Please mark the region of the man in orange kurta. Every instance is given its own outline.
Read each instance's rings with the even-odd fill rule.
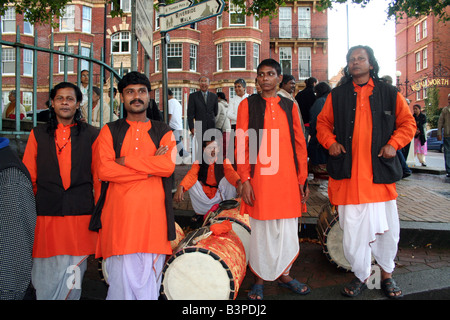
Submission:
[[[278,280],[280,285],[287,287],[301,295],[310,292],[308,287],[289,276],[289,269],[299,253],[298,232],[298,218],[305,209],[306,200],[309,193],[306,183],[308,174],[307,163],[306,143],[303,133],[298,109],[291,100],[277,95],[277,90],[282,78],[280,64],[272,59],[266,59],[258,66],[257,80],[262,89],[261,94],[251,96],[241,102],[238,113],[236,139],[236,156],[237,170],[243,184],[241,207],[242,213],[249,213],[252,230],[250,244],[249,265],[257,280],[249,293],[249,299],[258,300],[263,298],[263,282]],[[255,125],[254,121],[255,117],[259,119]]]
[[[174,200],[178,202],[183,201],[185,192],[189,191],[191,202],[196,215],[193,217],[193,221],[197,221],[207,213],[214,205],[226,200],[234,198],[240,195],[242,184],[239,176],[231,164],[228,159],[224,159],[223,163],[218,163],[219,151],[218,143],[215,141],[205,141],[203,151],[204,158],[201,164],[198,159],[192,164],[191,168],[180,183],[174,196]]]
[[[162,178],[171,176],[175,168],[174,149],[176,143],[171,130],[164,134],[157,147],[148,132],[156,125],[145,116],[149,101],[150,82],[146,76],[137,72],[131,72],[122,78],[118,85],[121,99],[127,112],[127,118],[118,120],[126,123],[128,127],[121,146],[120,157],[116,157],[110,125],[103,126],[98,139],[98,150],[95,159],[98,170],[98,179],[109,182],[101,217],[102,227],[99,232],[99,241],[96,255],[105,259],[109,285],[107,299],[158,299],[162,268],[165,260],[165,255],[172,252],[168,234],[168,224],[166,216],[165,195]]]
[[[94,202],[93,194],[92,153],[95,148],[98,129],[80,121],[81,116],[80,105],[82,94],[79,88],[71,83],[62,82],[54,87],[51,92],[51,112],[52,116],[47,124],[38,126],[31,131],[24,154],[23,161],[30,173],[37,204],[37,219],[33,252],[33,262],[32,281],[36,291],[37,299],[79,299],[81,294],[81,282],[87,266],[87,257],[95,252],[97,234],[88,229]]]
[[[401,167],[395,152],[411,141],[415,131],[415,123],[405,100],[395,88],[378,80],[378,65],[372,51],[369,47],[358,46],[350,49],[347,55],[347,73],[342,85],[333,90],[326,100],[324,107],[317,120],[317,139],[329,151],[328,170],[330,174],[328,190],[330,202],[338,208],[340,224],[344,231],[344,254],[351,265],[356,278],[342,290],[345,296],[356,296],[366,287],[365,283],[371,272],[371,256],[374,255],[381,269],[382,286],[389,297],[401,297],[401,291],[396,285],[392,275],[399,236],[399,223],[396,201],[397,196],[395,182],[402,177]],[[346,130],[350,130],[345,134],[340,134]]]

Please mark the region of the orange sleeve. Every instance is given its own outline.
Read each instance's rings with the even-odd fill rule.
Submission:
[[[307,152],[306,141],[303,132],[300,119],[300,115],[298,109],[294,103],[294,107],[292,109],[293,126],[295,139],[295,148],[297,156],[298,168],[298,180],[299,184],[303,185],[307,179],[308,175],[308,165]]]
[[[120,183],[124,183],[132,181],[144,180],[148,178],[148,174],[143,173],[119,164],[115,162],[116,158],[115,152],[113,146],[112,136],[108,126],[103,126],[97,139],[98,141],[97,149],[95,155],[95,159],[98,171],[98,178],[103,181],[107,181]]]
[[[407,103],[403,96],[399,93],[397,93],[396,114],[396,129],[390,139],[388,143],[398,150],[402,148],[409,143],[410,143],[414,136],[416,129],[416,123]]]
[[[249,138],[247,133],[248,129],[248,99],[244,99],[239,106],[236,125],[236,140],[235,153],[237,168],[237,172],[242,182],[243,183],[251,178],[250,171],[251,173],[251,168],[249,160]]]
[[[332,144],[336,142],[336,137],[333,132],[334,126],[334,116],[332,104],[332,93],[330,93],[327,98],[322,110],[319,114],[317,118],[317,122],[316,126],[317,132],[317,138],[319,142],[325,149],[329,149]]]
[[[183,179],[180,184],[184,189],[184,192],[188,190],[197,182],[198,178],[198,174],[200,167],[198,160],[194,162],[184,178]]]
[[[27,168],[30,174],[34,192],[36,195],[37,188],[36,184],[37,174],[37,166],[36,162],[37,154],[37,142],[34,135],[34,130],[31,130],[27,143],[22,161]]]
[[[144,157],[130,155],[125,157],[125,166],[131,169],[153,175],[155,176],[168,177],[174,172],[175,166],[175,162],[172,158],[174,148],[176,150],[176,143],[172,131],[168,131],[163,137],[160,142],[160,146],[168,146],[169,148],[167,152],[163,155],[156,155],[149,157],[144,158]]]
[[[237,181],[240,180],[240,177],[231,164],[228,159],[225,159],[224,162],[223,166],[224,168],[224,174],[228,182],[234,186],[237,187]]]

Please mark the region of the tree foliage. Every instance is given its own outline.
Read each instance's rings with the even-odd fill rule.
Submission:
[[[26,20],[32,23],[49,23],[56,26],[60,17],[64,14],[64,9],[65,5],[70,4],[73,0],[0,0],[0,14],[3,15],[6,10],[8,5],[14,6],[18,14],[24,14]],[[450,18],[446,10],[450,4],[450,0],[391,0],[388,5],[386,12],[388,18],[399,16],[398,13],[403,12],[410,17],[417,17],[432,13],[444,20],[449,20]],[[227,10],[231,1],[234,4],[248,15],[254,15],[260,18],[265,17],[275,17],[278,13],[277,8],[291,1],[287,0],[225,0]],[[316,5],[317,9],[321,11],[333,7],[334,4],[347,3],[352,3],[360,5],[363,7],[373,0],[317,0]],[[120,8],[120,0],[103,0],[108,4],[113,3],[115,8]],[[111,16],[119,16],[124,13],[119,9],[110,12]],[[180,0],[166,0],[165,3],[172,3]],[[196,1],[201,2],[202,0]]]

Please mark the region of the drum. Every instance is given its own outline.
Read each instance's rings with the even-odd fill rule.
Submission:
[[[248,214],[242,215],[240,213],[240,199],[235,200],[227,200],[219,204],[219,208],[216,212],[211,214],[205,221],[206,224],[210,224],[226,220],[229,220],[232,224],[233,231],[236,233],[242,242],[245,250],[246,256],[246,263],[248,263],[251,229]],[[234,201],[238,204],[232,205],[230,201]]]
[[[316,228],[319,240],[322,244],[323,250],[328,260],[339,268],[347,271],[351,271],[351,265],[344,256],[343,243],[343,231],[340,226],[339,221],[339,215],[336,207],[331,205],[330,203],[326,203],[321,209],[317,223]],[[374,262],[374,258],[372,256],[372,263]]]
[[[246,272],[245,252],[242,243],[230,225],[230,229],[226,234],[214,235],[210,230],[210,226],[205,226],[191,232],[182,240],[174,253],[167,262],[163,269],[161,289],[161,295],[169,300],[222,300],[235,299]]]

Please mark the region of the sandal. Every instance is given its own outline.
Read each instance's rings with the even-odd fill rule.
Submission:
[[[263,291],[264,285],[262,284],[254,284],[248,294],[248,299],[251,300],[263,300]],[[256,297],[251,297],[254,296]]]
[[[357,278],[355,277],[354,279],[343,288],[341,293],[345,296],[350,297],[355,297],[359,295],[363,290],[367,288],[366,284],[362,282]]]
[[[402,291],[397,285],[394,279],[390,278],[387,278],[381,282],[381,287],[384,293],[388,298],[393,299],[398,299],[403,297]]]
[[[294,279],[290,281],[286,283],[282,282],[278,282],[278,284],[279,286],[287,288],[296,293],[301,295],[305,295],[311,292],[310,288],[307,285],[299,282],[298,280]],[[303,289],[307,288],[306,289],[306,290]]]

